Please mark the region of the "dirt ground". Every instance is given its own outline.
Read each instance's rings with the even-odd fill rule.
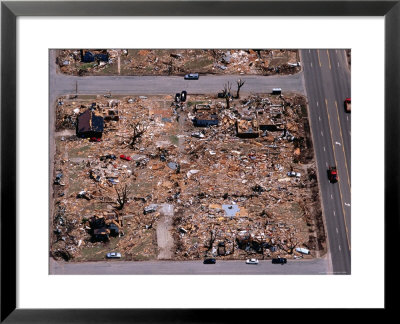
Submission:
[[[103,260],[107,252],[121,252],[123,260],[173,259],[181,260],[200,259],[206,256],[216,256],[222,259],[241,259],[251,256],[266,258],[278,256],[293,258],[311,258],[325,252],[325,235],[323,228],[316,173],[307,115],[306,99],[299,95],[286,93],[282,96],[256,95],[230,100],[228,109],[226,99],[197,95],[188,97],[186,102],[177,104],[172,96],[103,97],[62,99],[56,108],[56,152],[53,178],[61,174],[60,185],[55,185],[53,227],[51,238],[51,253],[53,257],[76,261]],[[118,111],[118,120],[106,120],[101,142],[94,142],[74,135],[77,116],[93,104],[95,111],[106,118]],[[119,234],[103,242],[94,241],[91,219],[94,217],[119,226]],[[193,122],[201,108],[197,105],[208,105],[218,116],[219,126],[196,127]],[[238,133],[243,121],[254,120],[266,125],[264,130],[254,128],[243,136]],[[311,249],[311,255],[303,256],[295,251],[296,246]],[[127,199],[120,210],[118,200],[125,188],[127,192]],[[132,140],[137,130],[143,130],[143,134]],[[131,157],[131,162],[120,158],[122,154]],[[167,205],[172,208],[166,213],[163,207]],[[104,157],[115,154],[115,159]],[[289,176],[287,172],[294,172],[295,176]]]
[[[298,50],[284,49],[268,50],[214,49],[130,49],[124,50],[120,49],[114,50],[74,50],[62,50],[57,58],[58,64],[62,73],[73,75],[183,75],[189,73],[212,74],[254,74],[259,75],[292,74],[300,72],[301,66],[296,64],[300,61]],[[108,53],[108,60],[94,59],[90,62],[83,62],[82,59],[88,51],[94,55]]]

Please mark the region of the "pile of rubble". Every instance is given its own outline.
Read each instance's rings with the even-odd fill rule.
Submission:
[[[311,256],[324,251],[325,243],[312,145],[310,138],[305,98],[295,94],[279,95],[254,95],[239,99],[232,99],[228,110],[225,100],[198,95],[189,97],[187,101],[178,102],[171,96],[105,98],[100,96],[91,100],[75,98],[59,100],[63,103],[57,105],[57,129],[60,134],[67,128],[73,129],[81,113],[90,108],[104,118],[104,131],[99,142],[73,135],[57,137],[56,143],[54,195],[55,212],[53,220],[52,254],[56,257],[79,260],[96,259],[90,252],[99,249],[99,255],[111,247],[134,260],[156,258],[158,253],[156,229],[160,218],[159,206],[167,204],[173,206],[171,235],[174,241],[173,258],[182,260],[202,258],[207,255],[238,259],[254,254],[264,258],[273,256],[302,257],[294,248],[304,247],[313,251]]]
[[[297,73],[301,69],[298,50],[242,50],[238,49],[232,50],[184,49],[178,50],[149,50],[145,49],[127,50],[116,49],[110,50],[99,50],[87,49],[85,50],[61,50],[56,59],[62,73],[78,75],[109,75],[113,74],[128,75],[182,75],[195,72],[205,74],[256,74],[260,75],[289,74]]]

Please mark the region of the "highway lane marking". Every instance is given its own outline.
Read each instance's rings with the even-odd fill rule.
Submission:
[[[323,137],[323,132],[321,130],[321,134]]]
[[[310,50],[309,48],[309,52],[310,54]]]
[[[341,206],[342,208],[344,221],[345,225],[347,242],[348,243],[349,251],[351,251],[351,247],[349,239],[348,229],[346,219],[346,215],[345,210],[343,204],[343,200],[342,193],[340,187],[340,183],[338,188],[340,194],[341,202]],[[330,122],[330,117],[328,109],[328,103],[326,97],[325,99],[325,104],[328,118],[328,122],[331,136],[331,142],[333,150],[335,163],[336,163],[336,166],[338,166],[337,160],[336,158],[335,147],[333,143],[333,139],[332,130]]]
[[[333,199],[333,195],[331,193],[331,199]]]
[[[312,62],[310,63],[311,67],[313,67]]]
[[[348,122],[349,119],[348,116],[346,116]]]
[[[326,52],[327,50],[328,61],[329,65],[329,69],[331,69],[331,65],[329,51],[327,48]]]
[[[350,189],[350,194],[351,192],[351,184],[349,174],[347,160],[346,154],[344,149],[344,145],[343,144],[342,149],[344,154],[345,160],[346,171],[349,185]],[[337,117],[339,124],[340,135],[343,143],[344,143],[342,134],[341,125],[339,117],[339,114],[337,102],[336,100],[335,102],[337,113]]]
[[[341,251],[341,246],[340,245],[338,246],[340,251]]]
[[[321,117],[319,115],[318,119],[319,117],[319,121],[321,121]]]
[[[337,66],[339,67],[339,62],[337,62]]]
[[[326,151],[325,146],[323,146],[323,150]]]
[[[334,210],[333,212],[334,216],[336,216],[336,212]]]
[[[338,228],[336,226],[336,231],[337,235],[339,232],[338,233]]]
[[[319,64],[321,68],[322,66],[320,59],[319,50],[317,50],[318,58]]]
[[[318,101],[316,103],[318,108],[319,104]]]

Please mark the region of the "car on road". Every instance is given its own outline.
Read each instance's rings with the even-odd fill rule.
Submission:
[[[188,73],[190,74],[186,74],[184,77],[185,80],[198,80],[199,78],[199,74],[197,73]]]
[[[336,166],[330,166],[328,169],[327,174],[328,172],[328,178],[331,183],[336,183],[338,180],[338,176]]]
[[[214,264],[216,263],[216,259],[214,258],[207,258],[209,259],[205,259],[203,262],[203,264]]]
[[[285,258],[273,258],[272,261],[273,264],[282,264],[282,265],[287,263],[287,259]]]
[[[258,259],[252,258],[251,259],[247,259],[246,262],[246,264],[253,264],[257,265],[259,263]]]
[[[109,252],[111,253],[107,253],[106,256],[108,259],[117,258],[121,258],[121,254],[117,252]]]
[[[346,98],[344,102],[345,111],[349,113],[351,112],[351,98]]]
[[[282,89],[280,88],[273,88],[272,90],[272,94],[275,95],[281,95],[282,91]]]
[[[127,161],[131,161],[133,159],[129,156],[123,155],[120,155],[120,158]]]

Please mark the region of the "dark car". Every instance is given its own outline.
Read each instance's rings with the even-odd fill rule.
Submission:
[[[197,73],[189,73],[191,74],[186,74],[184,77],[185,80],[198,80],[199,78],[199,74]]]
[[[337,171],[336,166],[330,166],[328,170],[327,169],[328,177],[329,181],[332,183],[336,183],[338,180],[338,175]]]
[[[282,264],[282,265],[286,263],[287,263],[287,259],[285,258],[274,258],[273,260],[272,258],[272,263],[275,264]]]
[[[216,263],[216,259],[212,258],[207,258],[209,259],[205,259],[203,263],[204,264],[214,264]]]
[[[185,102],[187,97],[187,93],[185,90],[181,92],[180,99],[181,102]]]

